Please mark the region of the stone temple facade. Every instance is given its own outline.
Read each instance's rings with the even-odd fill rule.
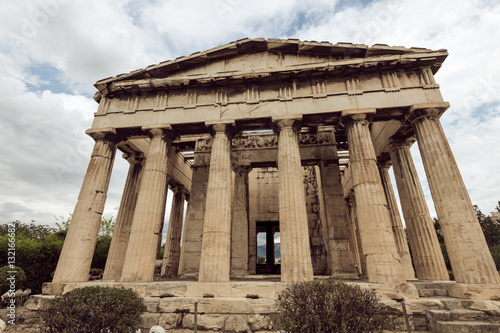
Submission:
[[[280,274],[282,283],[312,280],[314,275],[362,274],[372,283],[401,284],[409,279],[447,281],[449,277],[410,151],[412,144],[417,142],[456,282],[470,284],[499,284],[500,280],[439,119],[449,106],[443,99],[434,76],[447,56],[447,51],[374,45],[265,39],[244,39],[212,49],[98,81],[95,99],[99,104],[92,126],[87,132],[96,142],[52,284],[83,282],[87,280],[116,151],[120,150],[130,164],[103,280],[127,283],[155,281],[155,261],[160,243],[166,242],[161,276],[196,279],[200,282],[227,282],[234,278],[258,274]],[[388,172],[391,165],[394,171],[409,242],[409,247]],[[174,193],[166,240],[161,238],[165,217],[167,190],[170,186]],[[267,243],[266,264],[257,263],[257,233],[262,233]],[[280,234],[281,262],[275,261],[273,237]],[[183,215],[186,200],[187,214]]]

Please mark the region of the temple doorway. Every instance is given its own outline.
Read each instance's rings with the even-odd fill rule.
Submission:
[[[257,257],[256,274],[281,274],[280,268],[281,258],[280,247],[279,226],[279,222],[275,221],[269,222],[257,222],[256,226],[257,236]]]

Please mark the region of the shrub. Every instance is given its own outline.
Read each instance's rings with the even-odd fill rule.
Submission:
[[[0,268],[0,295],[3,295],[6,291],[10,290],[10,281],[6,279],[13,275],[9,271],[15,271],[15,280],[16,289],[22,289],[26,280],[26,276],[24,270],[17,266],[15,266],[12,268],[9,266],[4,266]]]
[[[130,289],[105,287],[85,287],[72,290],[61,297],[56,297],[51,305],[42,312],[42,318],[46,326],[46,332],[53,333],[57,332],[68,333],[79,332],[77,333],[96,332],[120,332],[136,332],[140,325],[140,319],[141,315],[146,309],[142,298],[141,298]]]
[[[357,286],[352,286],[330,279],[323,282],[313,281],[291,285],[280,294],[277,301],[278,311],[276,318],[276,323],[279,329],[292,333],[340,332],[344,333],[369,332],[376,332],[388,327],[390,322],[388,316],[382,313],[382,305],[373,291],[363,290]]]

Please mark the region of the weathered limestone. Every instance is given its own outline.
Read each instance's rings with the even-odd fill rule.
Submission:
[[[348,211],[349,212],[348,217],[351,226],[350,245],[355,255],[356,263],[356,270],[359,275],[366,275],[366,262],[365,257],[363,253],[360,233],[359,230],[359,225],[357,221],[355,205],[355,200],[354,195],[352,192],[347,199]]]
[[[137,207],[135,210],[129,243],[127,250],[125,263],[123,267],[121,281],[124,282],[148,282],[153,281],[158,239],[162,222],[164,220],[167,189],[168,150],[175,135],[168,123],[155,126],[147,127],[143,127],[143,130],[148,132],[151,138],[144,168],[137,200]]]
[[[193,166],[192,189],[184,225],[183,239],[181,249],[181,257],[179,267],[179,274],[186,276],[198,276],[200,264],[201,249],[203,236],[203,231],[209,171],[208,167],[202,166]]]
[[[215,121],[206,123],[213,132],[213,141],[210,162],[210,170],[208,183],[205,214],[203,230],[203,236],[199,274],[199,282],[225,282],[229,281],[231,251],[231,230],[232,178],[231,155],[231,133],[234,122],[229,121]]]
[[[248,175],[251,170],[250,165],[238,165],[235,169],[234,192],[232,218],[232,224],[231,231],[232,235],[231,240],[231,276],[242,276],[248,274],[249,252],[249,202]]]
[[[184,205],[185,197],[183,185],[173,185],[171,188],[174,194],[172,204],[165,245],[161,271],[161,275],[164,276],[173,277],[178,275],[180,256],[181,245],[182,225],[184,209]]]
[[[124,156],[130,164],[126,182],[121,201],[119,210],[114,229],[109,251],[103,276],[103,280],[120,280],[130,235],[140,182],[140,176],[143,168],[144,156],[141,154],[124,154]]]
[[[324,224],[327,230],[328,238],[328,267],[330,274],[341,273],[350,273],[355,272],[355,259],[354,254],[349,248],[349,229],[347,215],[347,207],[343,195],[342,186],[340,182],[340,171],[338,163],[329,163],[325,161],[320,163],[321,185],[323,192],[325,216],[326,220]]]
[[[78,282],[87,281],[91,264],[103,211],[116,150],[116,144],[119,139],[114,128],[86,130],[86,133],[94,138],[95,144],[89,164],[67,234],[53,279],[53,283]]]
[[[390,214],[393,233],[396,244],[397,250],[401,260],[401,264],[404,276],[407,279],[411,279],[415,278],[415,274],[412,263],[407,241],[402,222],[389,175],[388,170],[390,167],[390,163],[379,163],[379,169],[382,183],[388,205],[388,209]]]
[[[458,168],[443,130],[439,121],[439,116],[449,107],[448,103],[432,103],[428,104],[412,105],[408,119],[414,129],[429,185],[443,234],[446,246],[456,281],[462,283],[499,284],[500,279],[472,205]]]
[[[390,153],[404,217],[406,224],[414,261],[416,273],[419,280],[427,280],[444,281],[449,280],[449,276],[431,217],[426,203],[425,198],[409,148],[411,147],[407,141],[393,141]]]
[[[343,111],[343,121],[346,126],[350,157],[350,164],[354,185],[354,193],[356,200],[356,210],[363,251],[365,256],[368,278],[370,282],[379,283],[401,283],[405,281],[402,273],[400,261],[392,231],[389,213],[387,209],[387,203],[377,167],[375,154],[368,127],[367,115],[376,112],[372,109],[357,109]]]
[[[281,241],[281,281],[287,283],[308,281],[313,279],[313,275],[309,242],[307,213],[306,209],[304,187],[302,181],[302,170],[298,144],[297,128],[301,119],[300,117],[288,118],[273,118],[273,122],[278,129],[279,134],[278,145],[279,202],[280,231]]]

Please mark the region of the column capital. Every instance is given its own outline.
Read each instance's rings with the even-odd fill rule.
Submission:
[[[205,126],[210,129],[211,135],[214,136],[218,133],[226,133],[231,138],[236,132],[235,121],[233,120],[220,119],[218,120],[210,120],[205,122]]]
[[[252,169],[251,164],[247,162],[248,163],[242,162],[244,163],[233,164],[233,169],[234,171],[239,173],[244,172],[249,173]]]
[[[177,138],[179,136],[173,130],[171,124],[154,124],[152,125],[146,125],[141,127],[142,131],[146,132],[150,137],[150,138],[157,137],[164,137],[168,139],[173,140]]]
[[[104,140],[113,142],[117,143],[121,141],[121,136],[118,135],[115,128],[113,127],[107,127],[105,128],[91,128],[86,130],[85,133],[93,138],[95,141],[100,140]]]
[[[274,131],[278,133],[284,128],[291,128],[297,132],[300,128],[302,124],[302,115],[300,114],[293,114],[291,115],[285,115],[273,116],[271,120]]]
[[[379,169],[388,170],[392,165],[390,158],[387,153],[384,153],[377,157],[377,162]]]
[[[400,137],[396,138],[394,137],[390,139],[389,143],[386,147],[386,150],[390,153],[400,149],[410,149],[413,144],[416,140],[417,139],[413,136],[405,138]]]
[[[447,102],[439,102],[435,103],[427,103],[413,104],[410,108],[405,120],[409,123],[412,124],[420,119],[424,118],[435,119],[439,119],[440,117],[451,105]]]
[[[170,183],[169,186],[169,188],[174,194],[179,192],[183,192],[184,190],[184,185],[177,183]]]
[[[131,164],[136,164],[141,163],[143,162],[145,157],[143,153],[137,152],[135,152],[131,153],[125,153],[121,156]]]
[[[376,108],[362,108],[358,109],[350,109],[342,110],[341,115],[340,126],[343,127],[347,126],[349,124],[356,122],[370,122],[376,112]]]

